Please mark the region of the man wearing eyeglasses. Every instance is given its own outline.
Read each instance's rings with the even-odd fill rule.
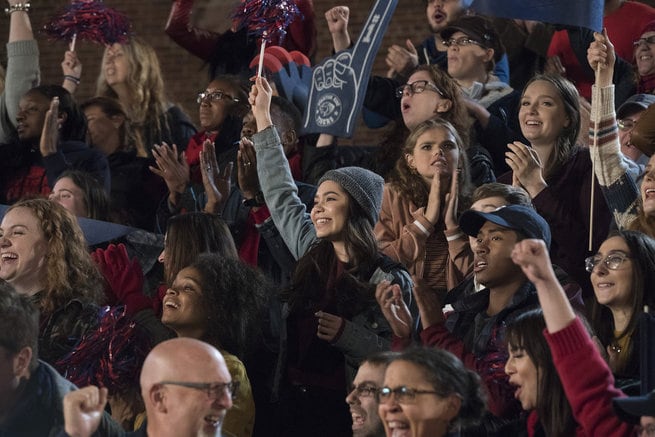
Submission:
[[[383,352],[368,357],[360,366],[353,381],[353,385],[346,398],[352,417],[353,424],[352,425],[353,437],[385,437],[385,432],[381,420],[378,414],[379,399],[378,394],[379,390],[383,385],[385,372],[388,365],[393,359],[396,354],[391,352]]]
[[[222,437],[221,428],[226,413],[232,406],[232,400],[238,383],[232,380],[224,360],[219,351],[209,344],[190,338],[177,338],[160,343],[154,348],[146,358],[142,369],[140,383],[147,416],[147,422],[136,432],[122,434],[126,436],[175,437]],[[96,429],[107,401],[107,390],[90,386],[69,394],[64,399],[65,430],[68,435],[74,437],[84,437],[92,435]]]
[[[635,125],[639,120],[643,112],[651,105],[655,102],[655,95],[649,94],[634,94],[619,107],[617,113],[619,132],[619,140],[621,147],[621,152],[627,157],[638,164],[642,165],[646,165],[649,158],[645,155],[632,143],[631,134]]]

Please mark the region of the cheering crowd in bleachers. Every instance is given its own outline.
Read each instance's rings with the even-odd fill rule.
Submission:
[[[168,99],[156,51],[140,36],[105,46],[95,97],[82,102],[75,98],[83,67],[74,50],[63,53],[61,85],[40,83],[39,53],[26,2],[7,0],[10,24],[4,90],[0,96],[0,253],[0,436],[310,436],[323,437],[546,436],[655,436],[655,157],[655,8],[632,0],[605,0],[603,33],[566,25],[476,15],[462,0],[423,0],[430,34],[420,45],[400,40],[383,54],[389,74],[369,78],[362,113],[364,122],[381,133],[364,146],[342,146],[333,134],[303,132],[303,111],[314,110],[288,94],[272,73],[259,75],[250,67],[262,41],[242,28],[220,34],[193,27],[190,18],[194,0],[174,0],[165,34],[208,64],[209,80],[197,97],[199,125]],[[318,12],[310,0],[295,0],[300,12],[282,38],[268,42],[315,61],[317,25],[328,28],[336,55],[352,46],[347,5]]]

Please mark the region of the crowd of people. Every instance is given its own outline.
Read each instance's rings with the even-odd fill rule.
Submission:
[[[208,64],[209,81],[197,98],[199,126],[168,98],[156,51],[141,37],[105,46],[95,97],[77,102],[82,66],[74,51],[64,53],[61,85],[40,84],[38,45],[29,20],[29,3],[7,0],[10,25],[5,79],[0,108],[0,436],[304,436],[331,437],[616,436],[655,436],[655,289],[655,40],[655,8],[630,0],[606,0],[603,33],[563,25],[479,16],[461,0],[424,0],[429,37],[420,44],[400,40],[383,54],[389,72],[369,79],[362,113],[365,122],[381,132],[364,147],[339,145],[336,136],[302,132],[303,109],[273,76],[253,74],[249,66],[262,41],[236,26],[220,35],[191,25],[192,0],[174,0],[165,34]],[[276,44],[313,59],[321,13],[336,53],[351,47],[347,5],[316,12],[311,0],[296,1],[300,12]]]

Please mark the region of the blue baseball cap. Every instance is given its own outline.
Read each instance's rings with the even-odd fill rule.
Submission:
[[[550,248],[551,240],[551,232],[548,224],[542,216],[538,214],[534,208],[522,205],[510,205],[503,206],[492,212],[482,212],[471,210],[465,211],[462,215],[459,221],[460,228],[468,235],[474,237],[478,235],[479,231],[487,221],[491,222],[503,227],[517,231],[529,238],[541,239],[545,242],[548,248]]]

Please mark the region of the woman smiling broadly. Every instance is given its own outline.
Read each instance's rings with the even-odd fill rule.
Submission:
[[[422,437],[440,437],[475,424],[480,420],[486,410],[485,405],[486,398],[477,373],[467,369],[459,359],[447,351],[440,349],[417,348],[404,351],[390,363],[385,373],[384,384],[378,394],[380,402],[378,412],[384,426],[387,437],[403,436]]]
[[[88,253],[83,234],[74,217],[60,205],[45,199],[32,199],[18,202],[8,209],[0,225],[0,278],[8,282],[20,293],[30,296],[40,309],[41,315],[39,342],[39,358],[53,365],[73,349],[84,334],[95,328],[98,320],[98,307],[104,300],[102,277]],[[66,368],[59,368],[63,373]]]
[[[623,387],[640,378],[639,359],[639,338],[638,321],[645,305],[652,310],[655,306],[655,295],[650,287],[655,281],[655,240],[640,232],[630,231],[617,231],[610,234],[609,238],[600,246],[598,253],[585,260],[586,268],[590,273],[596,299],[592,302],[592,325],[602,344],[607,350],[610,366],[619,386]]]
[[[179,271],[172,285],[168,290],[164,299],[162,323],[175,331],[178,337],[189,337],[206,341],[219,349],[224,357],[233,380],[238,381],[239,385],[233,408],[228,411],[224,424],[224,430],[237,437],[248,437],[252,435],[255,416],[255,408],[249,379],[242,361],[258,334],[257,324],[265,297],[269,293],[267,281],[260,273],[239,261],[216,254],[203,254],[195,262]]]
[[[375,286],[401,294],[409,303],[411,282],[403,267],[379,253],[373,229],[379,215],[384,181],[380,176],[359,167],[346,167],[329,171],[320,179],[313,209],[309,216],[298,196],[280,140],[270,117],[270,102],[272,91],[266,79],[258,77],[250,93],[250,101],[259,131],[253,137],[258,173],[262,191],[273,220],[290,251],[299,260],[291,286],[283,298],[289,313],[286,323],[288,334],[288,356],[286,374],[289,383],[287,396],[288,416],[281,422],[288,428],[280,435],[310,435],[320,431],[320,435],[330,436],[345,435],[351,432],[351,417],[342,398],[359,362],[371,353],[389,349],[392,331],[375,300]],[[250,166],[255,155],[246,143],[242,143],[237,165]]]
[[[530,412],[525,423],[518,425],[518,429],[506,430],[501,435],[515,434],[532,436],[539,435],[570,437],[602,436],[613,437],[634,435],[633,426],[622,422],[614,413],[611,399],[624,395],[614,385],[611,372],[581,319],[574,312],[554,273],[545,243],[541,240],[527,239],[516,244],[512,253],[512,259],[536,287],[541,308],[523,313],[509,324],[506,331],[509,354],[505,369],[510,383],[516,387],[515,397],[520,401],[523,409]]]
[[[399,160],[385,187],[380,218],[375,228],[376,236],[384,253],[393,259],[404,264],[412,275],[426,279],[427,284],[434,290],[440,290],[444,293],[459,284],[472,270],[472,256],[467,237],[457,225],[460,208],[467,209],[471,191],[466,153],[458,133],[451,124],[440,119],[429,119],[414,128],[405,142],[404,155]]]
[[[588,150],[576,145],[580,124],[579,95],[573,84],[560,76],[538,75],[529,81],[523,91],[520,102],[519,119],[521,130],[529,145],[517,141],[507,145],[506,162],[512,170],[499,178],[500,182],[521,186],[529,193],[536,210],[548,221],[552,231],[551,255],[554,263],[564,269],[582,288],[585,296],[590,296],[592,291],[588,276],[580,260],[588,256],[589,236],[591,232],[592,250],[596,250],[605,238],[610,227],[611,215],[593,172]],[[593,214],[593,230],[590,224],[590,218]],[[595,184],[592,200],[592,184]]]

